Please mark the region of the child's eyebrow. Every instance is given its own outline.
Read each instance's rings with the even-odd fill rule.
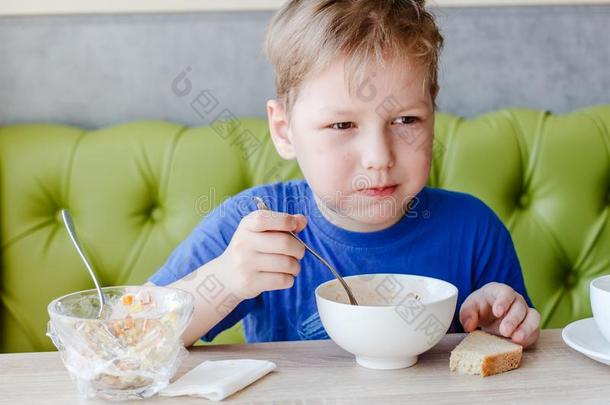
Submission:
[[[350,110],[352,109],[347,109],[331,107],[322,107],[319,112],[325,113],[323,112],[334,114],[348,114],[356,111]]]
[[[428,104],[425,100],[420,100],[410,105],[406,106],[395,103],[396,109],[393,108],[389,109],[393,113],[397,113],[414,109],[421,108],[428,108]],[[325,106],[320,109],[319,113],[327,113],[332,114],[345,115],[359,112],[358,110],[354,110],[347,108],[336,107],[330,106]],[[379,108],[383,108],[381,104]]]

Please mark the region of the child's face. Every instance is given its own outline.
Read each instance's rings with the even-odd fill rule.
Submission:
[[[391,61],[383,68],[377,67],[357,86],[358,90],[350,97],[345,83],[344,60],[339,60],[320,74],[304,82],[300,88],[288,122],[278,101],[270,100],[267,105],[272,138],[279,153],[285,159],[296,158],[305,178],[315,194],[318,207],[329,221],[348,230],[364,232],[384,229],[397,222],[406,210],[406,205],[426,184],[430,170],[433,138],[434,112],[432,97],[425,81],[425,69]],[[386,187],[380,190],[373,190],[377,187]]]

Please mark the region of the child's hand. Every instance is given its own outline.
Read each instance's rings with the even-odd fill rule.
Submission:
[[[470,294],[463,303],[460,310],[460,321],[466,332],[471,332],[479,326],[487,332],[506,337],[510,337],[512,341],[526,347],[532,344],[538,339],[540,332],[540,314],[534,308],[529,308],[523,296],[514,291],[509,285],[491,282]]]
[[[230,289],[242,299],[255,297],[264,291],[292,288],[295,276],[300,272],[299,260],[304,257],[305,247],[285,231],[299,232],[306,226],[307,220],[304,215],[294,215],[266,210],[257,210],[242,218],[227,248],[219,258],[223,263]]]

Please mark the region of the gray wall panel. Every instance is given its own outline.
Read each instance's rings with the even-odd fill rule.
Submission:
[[[212,12],[206,13],[151,15],[8,17],[0,18],[0,123],[31,122],[54,122],[74,124],[92,128],[137,119],[165,119],[191,125],[207,124],[225,107],[237,116],[265,116],[265,102],[274,95],[272,72],[262,50],[263,32],[272,12]],[[610,6],[556,6],[538,7],[445,8],[435,11],[447,42],[441,62],[441,81],[440,110],[466,116],[472,116],[500,108],[516,106],[546,109],[559,113],[597,103],[610,103]],[[208,90],[219,103],[210,113],[197,114],[190,104],[204,90]],[[172,80],[187,68],[192,87],[189,94],[179,97],[172,89]]]
[[[439,106],[441,110],[470,116],[505,107],[517,106],[551,110],[558,113],[593,104],[610,102],[610,6],[582,7],[546,7],[443,9],[437,13],[446,41],[441,70],[441,95]]]

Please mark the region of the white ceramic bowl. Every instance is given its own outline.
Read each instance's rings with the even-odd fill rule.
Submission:
[[[343,349],[355,355],[357,363],[364,367],[376,369],[397,369],[412,366],[417,362],[417,356],[434,346],[446,333],[451,323],[456,308],[458,289],[451,283],[441,280],[423,276],[396,274],[374,274],[344,277],[359,303],[358,307],[350,305],[347,295],[338,281],[333,279],[318,286],[315,291],[316,301],[321,321],[330,338]]]
[[[590,299],[593,316],[598,328],[607,341],[610,342],[610,274],[596,278],[590,282]]]

